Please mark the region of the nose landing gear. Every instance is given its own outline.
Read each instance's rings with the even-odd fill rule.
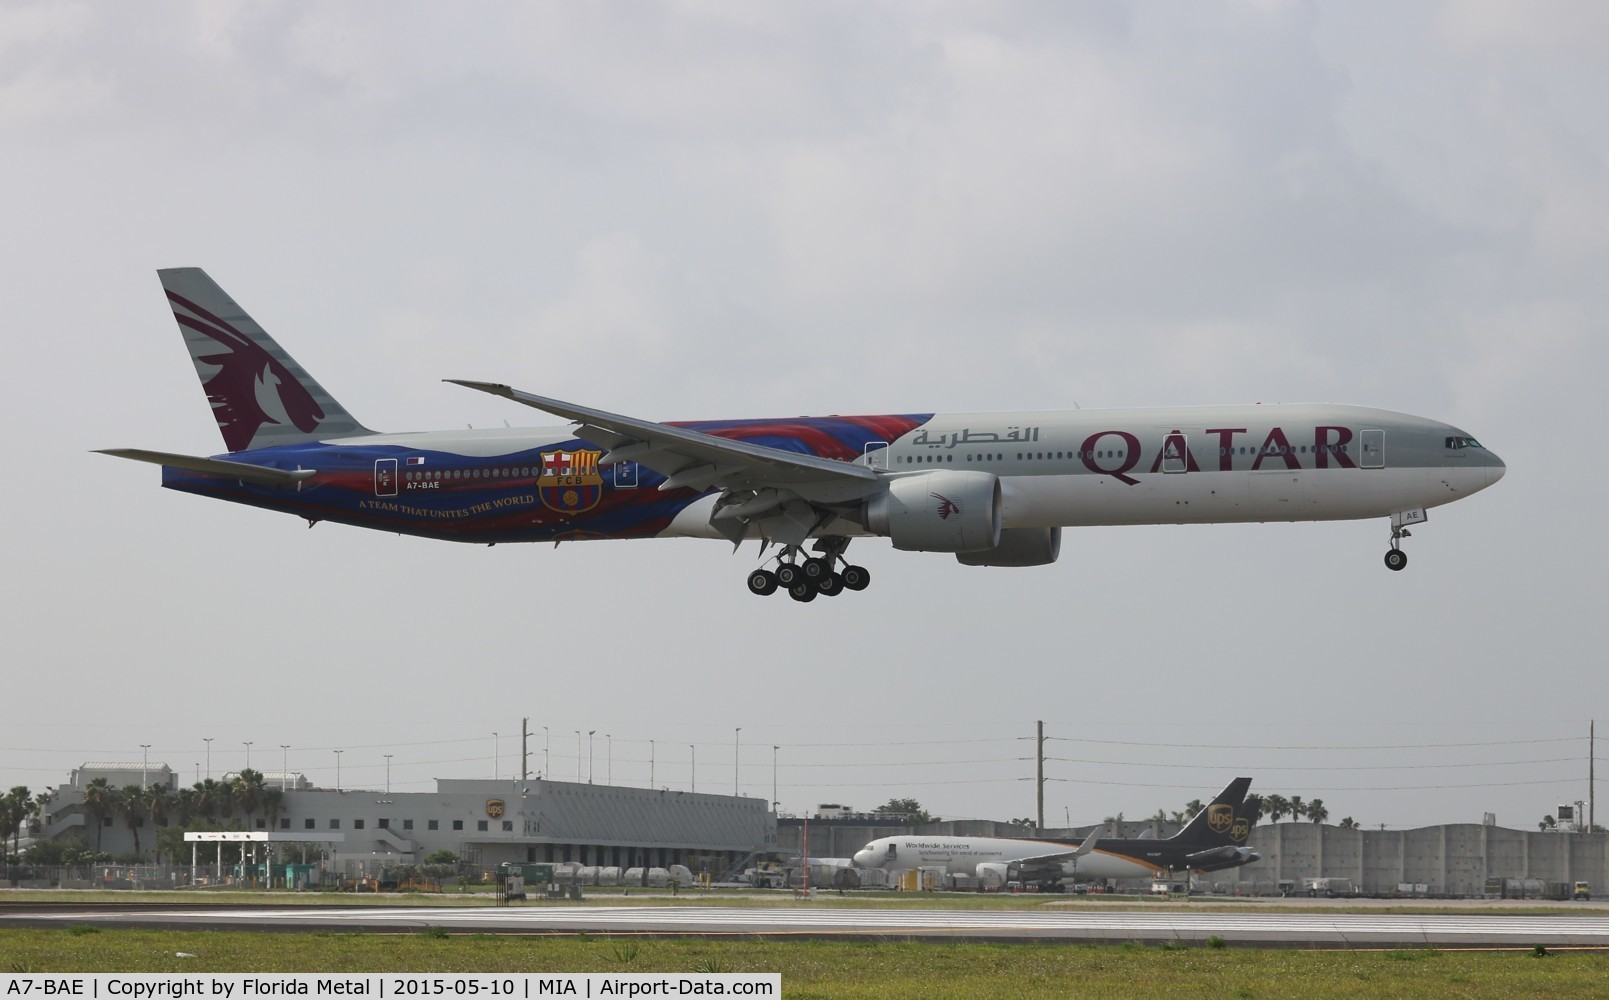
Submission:
[[[784,546],[779,554],[775,572],[762,568],[750,573],[747,582],[750,592],[758,596],[768,596],[779,589],[786,590],[793,599],[802,603],[813,601],[817,596],[834,597],[848,591],[862,591],[869,585],[870,575],[865,568],[847,563],[842,555],[850,539],[837,537],[819,539],[813,547],[822,555],[800,559],[802,552],[798,546]],[[844,564],[841,570],[836,568],[840,562]]]
[[[1392,532],[1390,548],[1383,558],[1387,568],[1393,571],[1400,571],[1406,567],[1408,560],[1407,554],[1400,547],[1401,540],[1411,536],[1411,532],[1407,529],[1402,527],[1394,527]]]

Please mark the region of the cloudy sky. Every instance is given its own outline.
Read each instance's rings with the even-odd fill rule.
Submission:
[[[612,3],[74,3],[0,4],[0,289],[6,308],[0,399],[10,434],[1,614],[7,648],[0,784],[57,785],[83,760],[167,761],[193,781],[210,736],[212,771],[289,766],[322,783],[366,784],[422,791],[437,777],[510,775],[522,716],[532,719],[532,771],[637,784],[665,784],[709,791],[740,789],[793,810],[912,796],[947,818],[1031,815],[1033,722],[1048,727],[1047,817],[1080,823],[1174,807],[1249,773],[1256,789],[1322,797],[1333,815],[1397,827],[1481,819],[1522,827],[1587,793],[1587,721],[1606,717],[1604,467],[1580,450],[1601,419],[1609,268],[1609,7],[1584,3]],[[1431,515],[1400,575],[1380,565],[1389,527],[1382,522],[1069,530],[1055,567],[986,571],[864,540],[850,550],[876,577],[870,591],[805,606],[744,591],[755,551],[689,540],[481,549],[328,525],[160,490],[157,470],[89,453],[125,445],[204,454],[223,450],[153,270],[202,265],[361,420],[387,431],[545,422],[532,411],[439,381],[482,378],[654,419],[1273,401],[1347,401],[1404,410],[1463,426],[1509,463],[1501,486]]]

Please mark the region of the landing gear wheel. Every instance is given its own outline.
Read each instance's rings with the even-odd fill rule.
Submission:
[[[779,583],[776,574],[764,569],[760,569],[751,573],[748,578],[747,583],[750,592],[759,596],[769,596],[778,589]]]
[[[1384,561],[1387,568],[1393,571],[1401,571],[1407,564],[1407,556],[1405,552],[1399,549],[1391,549],[1385,554]]]
[[[847,565],[843,570],[841,576],[845,588],[854,591],[862,591],[866,589],[870,581],[869,573],[865,568],[855,565]]]
[[[830,573],[816,580],[814,585],[820,595],[830,597],[837,596],[845,590],[845,582],[841,575],[834,573]]]
[[[788,588],[789,596],[796,601],[803,603],[807,603],[814,600],[818,594],[816,588],[802,579]]]
[[[820,558],[809,558],[802,563],[801,568],[805,577],[813,582],[818,582],[832,573],[832,564],[828,560]]]
[[[778,565],[775,575],[780,585],[785,588],[790,588],[803,579],[802,571],[798,565],[788,562],[783,562]]]

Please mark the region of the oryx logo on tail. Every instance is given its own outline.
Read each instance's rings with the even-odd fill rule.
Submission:
[[[204,272],[192,267],[159,270],[160,278],[229,452],[373,432],[362,426],[320,387],[291,357]]]

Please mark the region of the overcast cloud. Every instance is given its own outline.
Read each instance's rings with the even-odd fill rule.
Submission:
[[[1603,466],[1584,449],[1601,422],[1609,261],[1609,7],[1582,3],[573,3],[72,3],[0,4],[0,289],[6,308],[1,398],[10,435],[4,526],[7,707],[0,728],[0,785],[54,786],[83,760],[139,760],[139,743],[191,781],[211,736],[213,770],[289,765],[318,781],[370,784],[426,791],[435,777],[492,776],[495,730],[509,775],[522,714],[536,731],[531,769],[576,776],[576,731],[595,730],[593,777],[646,785],[651,746],[657,784],[687,787],[689,744],[698,744],[700,790],[730,790],[734,728],[742,726],[741,790],[770,799],[775,755],[783,809],[912,795],[943,816],[1031,815],[1033,720],[1051,734],[1047,812],[1077,823],[1174,807],[1249,773],[1256,789],[1323,797],[1333,817],[1403,826],[1497,818],[1519,828],[1586,794],[1587,720],[1605,714]],[[755,551],[693,540],[474,548],[325,525],[160,490],[156,470],[88,453],[116,445],[213,454],[220,444],[153,269],[202,265],[363,422],[387,430],[533,423],[531,411],[439,381],[484,378],[651,419],[1332,400],[1396,408],[1463,426],[1509,463],[1502,485],[1430,515],[1402,575],[1383,569],[1386,522],[1069,530],[1054,568],[985,571],[863,540],[850,551],[876,578],[869,592],[805,606],[745,593]]]

